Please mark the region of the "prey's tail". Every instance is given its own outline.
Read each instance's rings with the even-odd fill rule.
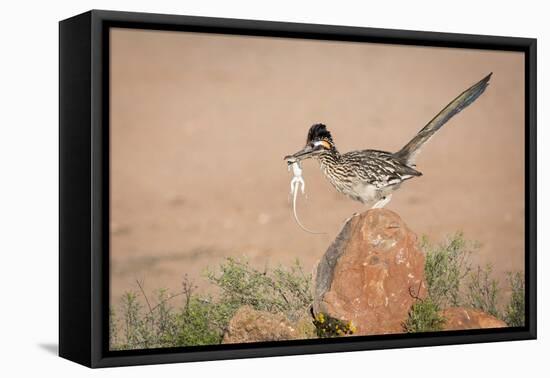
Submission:
[[[487,87],[492,74],[491,73],[461,94],[450,103],[441,111],[422,129],[418,133],[415,137],[400,150],[394,156],[408,165],[414,165],[416,157],[422,146],[448,121],[455,115],[472,103],[484,92]]]

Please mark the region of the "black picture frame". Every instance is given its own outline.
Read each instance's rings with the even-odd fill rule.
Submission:
[[[60,202],[59,248],[59,356],[90,367],[101,367],[288,355],[504,341],[535,339],[537,334],[536,299],[536,39],[396,30],[214,18],[92,10],[59,23],[59,106]],[[109,351],[107,334],[109,327],[109,124],[109,31],[111,27],[195,32],[378,43],[516,51],[525,53],[525,190],[525,226],[526,327],[413,334],[362,336],[317,340],[306,340],[125,351]]]

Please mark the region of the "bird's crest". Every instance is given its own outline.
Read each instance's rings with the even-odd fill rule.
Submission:
[[[324,140],[328,141],[332,144],[333,142],[331,134],[327,129],[325,125],[320,123],[319,124],[315,124],[310,127],[308,134],[306,143],[317,140]]]

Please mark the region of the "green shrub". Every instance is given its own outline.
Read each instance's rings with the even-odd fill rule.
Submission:
[[[440,309],[454,306],[471,307],[479,309],[496,317],[505,320],[509,326],[524,325],[525,299],[523,275],[519,273],[509,273],[508,280],[512,293],[510,302],[503,313],[499,312],[500,287],[498,281],[492,277],[493,272],[490,264],[473,270],[468,260],[471,254],[479,248],[479,244],[465,239],[462,233],[456,233],[438,245],[431,245],[425,236],[422,240],[421,247],[425,252],[425,274],[428,292],[425,300],[417,298],[417,302],[411,307],[408,318],[404,325],[404,329],[408,332],[418,332],[440,330],[444,324],[444,319],[439,316]]]
[[[122,300],[123,326],[124,338],[125,342],[124,345],[128,348],[140,347],[145,348],[150,346],[150,339],[149,341],[150,332],[148,332],[148,326],[150,322],[147,315],[142,315],[142,305],[139,303],[137,294],[132,292],[126,292]]]
[[[422,332],[441,331],[445,323],[445,319],[440,314],[440,308],[429,296],[425,299],[419,299],[412,305],[407,319],[403,325],[406,332]]]
[[[468,290],[467,295],[467,305],[471,307],[479,309],[500,319],[500,315],[497,306],[500,289],[497,280],[491,277],[492,273],[492,266],[488,263],[484,268],[480,267],[470,274],[467,286]]]
[[[442,330],[446,320],[439,314],[442,308],[459,305],[461,301],[461,291],[462,281],[469,271],[468,257],[477,246],[476,244],[466,241],[462,233],[457,233],[447,238],[444,242],[435,245],[430,243],[426,236],[422,238],[420,247],[425,253],[425,265],[424,270],[428,293],[422,300],[422,293],[416,293],[415,302],[411,307],[403,327],[406,332],[432,332]]]
[[[276,267],[272,272],[267,271],[260,271],[250,266],[247,261],[229,258],[221,265],[219,273],[207,271],[207,276],[210,281],[221,288],[220,301],[225,303],[231,308],[236,309],[243,305],[248,305],[257,310],[283,314],[292,320],[296,320],[306,311],[313,301],[311,289],[311,275],[304,273],[300,264],[297,260],[288,270],[281,266]]]
[[[110,341],[111,349],[118,350],[171,347],[182,346],[219,344],[223,336],[223,332],[232,313],[228,313],[226,304],[216,302],[208,298],[194,294],[195,287],[185,277],[182,291],[169,296],[166,290],[158,290],[155,297],[156,306],[151,303],[142,286],[138,281],[140,293],[126,292],[121,301],[119,319],[115,316],[115,311],[111,309],[111,322]],[[185,297],[181,307],[174,308],[169,302],[173,299],[181,296]],[[119,335],[118,325],[121,321],[122,335]],[[146,303],[145,307],[142,302]]]
[[[210,304],[202,299],[194,296],[187,305],[184,310],[178,313],[173,320],[172,331],[168,333],[167,341],[172,345],[182,346],[191,345],[206,345],[219,344],[222,339],[224,326],[220,327],[216,321],[219,317],[217,304]]]
[[[139,293],[127,292],[122,298],[119,311],[110,310],[110,345],[112,350],[120,350],[220,344],[223,338],[223,334],[230,320],[238,308],[244,305],[249,305],[258,310],[281,313],[294,320],[306,312],[312,302],[311,285],[311,276],[304,273],[298,261],[288,270],[280,266],[272,271],[261,272],[251,267],[247,262],[229,258],[221,264],[219,273],[208,271],[207,276],[209,280],[220,287],[221,291],[219,298],[195,294],[196,287],[185,277],[181,292],[169,295],[166,290],[156,291],[154,304],[150,301],[141,283],[137,282]],[[175,307],[171,304],[176,297],[184,297],[183,304]]]
[[[519,272],[512,273],[508,271],[508,282],[511,288],[512,293],[511,296],[510,301],[507,306],[504,315],[504,321],[511,327],[523,327],[525,324],[525,285],[524,274]]]
[[[425,275],[428,288],[428,295],[433,303],[442,308],[450,306],[459,306],[461,301],[461,284],[463,279],[467,276],[471,269],[468,259],[471,254],[479,246],[475,243],[466,241],[462,233],[456,233],[444,242],[434,246],[430,244],[426,237],[423,237],[421,247],[425,252],[426,259],[425,264]]]
[[[109,343],[110,349],[114,349],[119,344],[118,335],[118,326],[119,328],[118,322],[113,309],[109,309]]]

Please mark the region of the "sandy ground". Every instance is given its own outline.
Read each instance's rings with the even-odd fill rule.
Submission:
[[[472,262],[493,264],[497,277],[503,279],[506,271],[523,270],[524,252],[524,61],[521,53],[263,38],[126,30],[112,31],[111,80],[111,245],[111,297],[116,303],[123,292],[136,289],[135,279],[144,280],[147,290],[163,287],[176,292],[185,273],[204,291],[211,289],[201,275],[207,267],[216,268],[226,256],[247,256],[256,267],[272,266],[298,259],[311,271],[348,216],[364,207],[335,192],[322,176],[315,161],[304,163],[308,199],[299,198],[299,214],[307,227],[329,232],[325,235],[311,235],[298,228],[292,219],[288,199],[290,177],[282,157],[303,147],[309,125],[319,122],[327,124],[341,152],[369,148],[395,151],[405,144],[418,130],[459,93],[490,72],[494,73],[489,89],[477,102],[450,121],[423,150],[416,164],[424,176],[404,184],[387,207],[399,213],[418,235],[426,234],[435,242],[459,230],[482,245]]]

